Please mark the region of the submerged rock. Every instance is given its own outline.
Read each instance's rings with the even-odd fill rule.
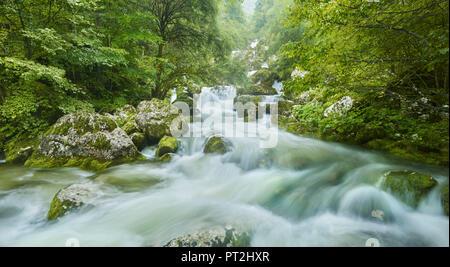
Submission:
[[[54,220],[63,216],[67,213],[74,210],[78,209],[88,204],[92,204],[97,195],[95,187],[91,184],[75,184],[67,187],[58,191],[51,203],[50,209],[47,215],[48,220]]]
[[[354,101],[351,97],[347,96],[344,96],[341,100],[334,104],[324,111],[324,117],[337,116],[341,116],[345,114],[353,107]]]
[[[125,131],[118,127],[116,123],[112,119],[93,112],[84,111],[67,115],[59,119],[46,133],[41,139],[38,147],[29,160],[24,165],[28,167],[48,168],[59,167],[79,167],[85,169],[96,171],[100,171],[112,165],[129,162],[143,158],[139,151]]]
[[[384,181],[383,186],[397,196],[403,201],[407,204],[415,208],[417,207],[420,202],[438,183],[432,176],[411,171],[390,171],[384,175]]]
[[[152,101],[144,101],[139,104],[138,109],[138,113],[135,119],[137,124],[141,131],[145,133],[148,139],[154,142],[159,141],[162,137],[167,136],[171,136],[171,125],[174,119],[175,119],[179,116],[179,112],[178,108],[161,100],[155,99],[150,100]]]
[[[219,228],[196,232],[191,234],[187,234],[172,240],[164,246],[167,247],[250,247],[250,234],[246,232],[237,230],[231,227],[227,227],[225,228]]]
[[[448,217],[449,215],[449,185],[446,185],[441,191],[441,200],[444,210],[445,213]]]
[[[174,137],[165,136],[160,140],[156,154],[157,157],[161,157],[169,153],[175,153],[178,149],[178,140]]]
[[[219,136],[214,136],[209,138],[204,147],[204,148],[203,152],[206,154],[225,154],[228,150],[229,145],[226,143],[225,139]]]

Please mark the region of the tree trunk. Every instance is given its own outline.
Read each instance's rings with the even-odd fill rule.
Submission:
[[[159,63],[157,67],[157,75],[155,88],[153,96],[154,97],[161,99],[164,99],[165,96],[163,95],[162,84],[162,76],[164,69],[164,64],[162,60],[163,55],[164,45],[163,43],[160,43],[158,49],[158,53],[157,58],[158,56]]]

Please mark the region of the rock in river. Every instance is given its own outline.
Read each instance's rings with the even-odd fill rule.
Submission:
[[[59,167],[77,167],[89,170],[100,171],[110,166],[129,162],[144,158],[125,131],[118,127],[115,121],[108,117],[92,112],[82,111],[77,113],[67,115],[59,119],[45,134],[41,139],[38,147],[31,157],[24,165],[28,167],[48,168]]]
[[[228,150],[229,146],[230,146],[223,137],[217,136],[213,136],[208,139],[204,147],[204,151],[202,151],[206,154],[225,154]]]
[[[427,175],[416,172],[406,170],[404,171],[393,171],[387,172],[384,176],[384,181],[383,186],[394,194],[407,204],[415,208],[417,207],[420,202],[438,183],[432,176]]]
[[[87,184],[74,184],[60,190],[55,196],[51,203],[50,209],[46,217],[50,220],[54,220],[65,215],[65,214],[69,212],[80,208],[86,205],[92,204],[97,195],[95,186],[89,183]]]
[[[153,142],[157,142],[165,136],[171,136],[171,126],[173,121],[179,116],[179,112],[178,108],[172,105],[161,100],[155,99],[150,100],[152,101],[145,101],[141,102],[138,106],[138,113],[135,118],[136,122],[139,127],[146,135],[149,140]]]
[[[216,228],[203,231],[199,231],[181,236],[170,241],[165,247],[250,247],[250,237],[249,233],[243,231],[237,230],[230,226],[223,228]]]

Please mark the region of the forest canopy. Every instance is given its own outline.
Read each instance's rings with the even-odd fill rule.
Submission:
[[[231,41],[240,37],[232,30],[219,30],[218,26],[230,22],[239,27],[243,20],[239,5],[217,0],[145,0],[141,1],[121,0],[1,0],[0,11],[0,110],[0,150],[11,139],[27,136],[32,137],[45,130],[61,116],[82,109],[109,112],[128,103],[135,104],[145,99],[158,98],[163,99],[169,94],[171,89],[187,85],[191,80],[201,84],[216,81],[222,66],[229,65],[227,57],[234,45],[244,45],[245,40]],[[216,62],[218,67],[212,71],[207,71],[212,62]],[[237,6],[230,11],[229,5]]]

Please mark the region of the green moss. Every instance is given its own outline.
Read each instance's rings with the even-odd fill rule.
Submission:
[[[92,112],[86,111],[81,111],[67,116],[73,116],[73,122],[65,121],[59,121],[48,130],[44,135],[68,135],[69,130],[72,128],[76,131],[79,136],[81,136],[89,132],[94,133],[100,131],[100,130],[113,131],[117,126],[116,122],[110,118]],[[64,119],[65,117],[61,118]]]
[[[438,183],[434,178],[428,175],[410,171],[393,171],[386,174],[383,186],[404,201],[404,202],[413,207],[417,207],[419,203]]]
[[[160,140],[156,154],[157,157],[161,157],[166,154],[171,153],[176,153],[176,152],[178,149],[178,140],[174,137],[165,136]]]
[[[134,120],[132,121],[128,121],[122,126],[120,127],[128,134],[126,135],[130,135],[134,133],[139,132],[139,130],[135,121]]]
[[[371,127],[373,126],[368,125],[359,130],[356,135],[355,140],[357,144],[365,144],[370,141],[373,140],[379,139],[383,139],[386,135],[385,131],[383,127],[379,126]]]
[[[172,154],[168,153],[169,154],[165,154],[157,159],[159,160],[158,161],[166,163],[170,162],[173,158]]]
[[[6,162],[12,164],[23,164],[32,154],[36,147],[38,143],[38,138],[26,138],[22,139],[14,140],[6,144],[5,148],[5,152]]]
[[[79,168],[91,171],[98,172],[102,171],[109,167],[109,166],[113,165],[113,162],[108,161],[102,162],[96,159],[89,157],[87,158],[72,158],[67,161],[63,166],[64,167],[72,167]]]
[[[324,118],[323,113],[326,107],[334,102],[339,100],[342,95],[351,95],[347,92],[338,92],[331,90],[330,92],[313,90],[310,97],[318,98],[322,101],[330,101],[324,105],[317,105],[309,104],[298,106],[293,110],[292,114],[296,118],[295,122],[291,121],[288,114],[279,113],[279,125],[289,132],[308,136],[324,140],[362,146],[369,149],[379,150],[404,159],[428,164],[448,166],[449,162],[449,153],[448,118],[436,121],[426,121],[406,115],[393,107],[386,105],[378,99],[363,98],[352,95],[357,101],[353,109],[339,119],[329,118]]]
[[[86,170],[95,172],[99,172],[104,170],[109,167],[132,162],[139,160],[143,160],[146,158],[140,153],[136,158],[127,157],[113,161],[103,161],[90,157],[85,158],[77,157],[68,158],[64,157],[60,158],[47,157],[36,155],[34,155],[29,159],[25,162],[25,167],[34,168],[56,168],[67,167],[80,168]]]
[[[73,209],[77,207],[75,202],[70,201],[68,200],[62,201],[57,197],[61,190],[54,196],[54,197],[51,203],[50,208],[47,215],[48,220],[55,220],[63,216],[68,212]]]
[[[147,144],[145,136],[143,133],[132,133],[130,137],[135,145],[138,149],[138,150],[142,150]]]
[[[100,135],[92,142],[91,146],[100,150],[107,150],[111,148],[111,144],[110,142],[105,135]]]
[[[235,234],[231,240],[231,247],[250,247],[251,243],[251,237],[247,233],[244,233],[240,234]]]
[[[204,148],[204,153],[207,154],[225,154],[227,151],[227,146],[222,137],[214,136],[209,139]]]
[[[448,217],[449,215],[449,185],[446,185],[441,191],[441,200],[444,210],[445,213]]]

